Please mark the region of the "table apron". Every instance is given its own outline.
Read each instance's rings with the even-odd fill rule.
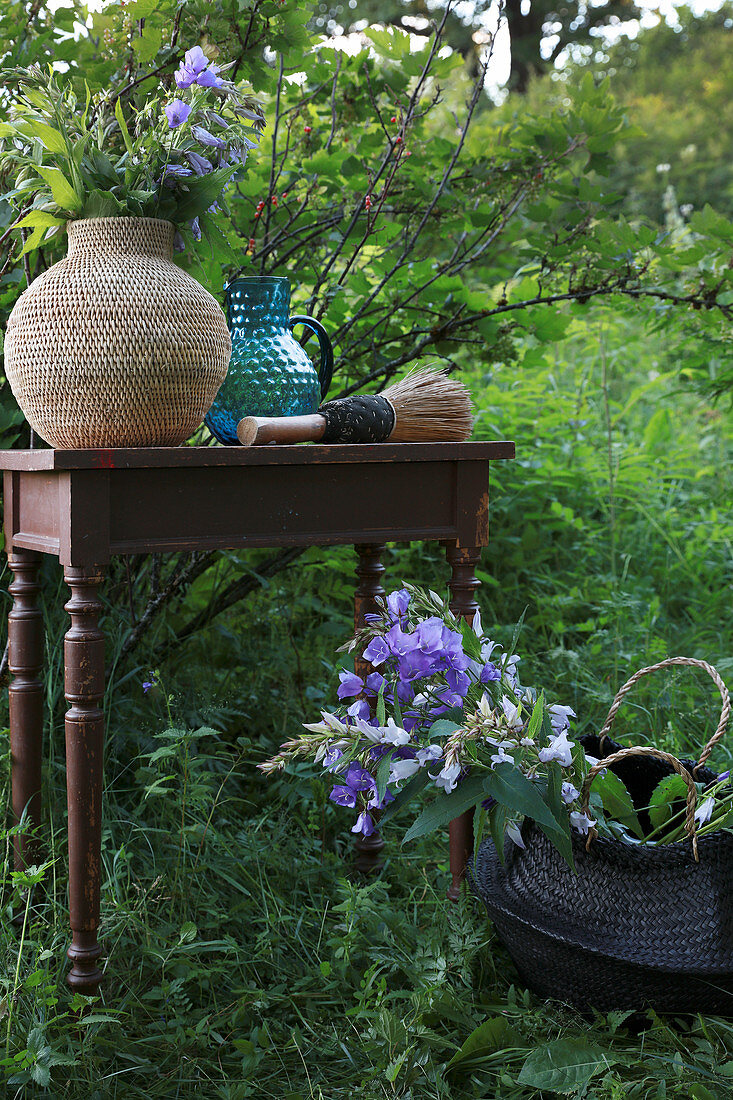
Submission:
[[[412,463],[284,466],[33,471],[5,471],[6,545],[57,555],[63,564],[77,566],[107,563],[112,555],[248,547],[339,544],[429,539],[456,539],[461,546],[482,546],[488,542],[489,463],[484,459]]]

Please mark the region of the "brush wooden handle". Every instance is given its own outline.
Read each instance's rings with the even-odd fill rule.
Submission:
[[[263,445],[272,443],[283,444],[292,444],[304,442],[317,442],[321,440],[326,430],[326,418],[318,413],[288,417],[245,417],[239,422],[236,435],[243,446]]]

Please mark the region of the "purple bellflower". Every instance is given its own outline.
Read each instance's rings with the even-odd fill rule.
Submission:
[[[225,149],[225,142],[220,138],[214,135],[204,128],[198,125],[193,125],[191,131],[194,138],[203,145],[214,147],[220,149]],[[221,120],[222,124],[225,125],[224,120]]]
[[[204,175],[213,171],[213,166],[208,159],[193,151],[187,151],[186,156],[194,172],[198,175]]]
[[[365,837],[372,835],[375,831],[374,823],[370,814],[366,811],[362,811],[359,815],[355,824],[351,830],[354,833],[359,833]]]
[[[191,106],[176,98],[172,103],[166,106],[164,110],[170,128],[172,129],[177,127],[184,123],[189,117],[191,110]]]
[[[175,82],[179,88],[187,88],[195,83],[203,87],[222,87],[223,81],[218,77],[219,67],[210,63],[200,46],[196,46],[186,52],[184,59],[175,75]]]
[[[339,699],[343,699],[356,696],[360,694],[364,687],[364,681],[354,673],[343,670],[339,674],[340,683],[337,691],[337,695]]]

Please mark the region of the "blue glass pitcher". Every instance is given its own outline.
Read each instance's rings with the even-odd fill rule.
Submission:
[[[229,327],[232,340],[232,352],[227,375],[205,419],[206,426],[223,445],[238,445],[236,431],[239,421],[246,416],[287,416],[314,413],[327,393],[333,369],[333,353],[330,339],[319,321],[307,315],[290,316],[290,282],[284,277],[238,277],[225,286]],[[317,372],[306,352],[293,336],[292,328],[300,323],[319,339],[320,365]]]

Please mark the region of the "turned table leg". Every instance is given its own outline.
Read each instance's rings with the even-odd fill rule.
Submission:
[[[460,547],[454,542],[447,542],[445,546],[447,559],[452,571],[449,583],[451,595],[451,609],[456,616],[462,617],[470,624],[479,607],[473,595],[480,584],[475,574],[475,567],[480,557],[481,547]],[[458,901],[467,862],[473,850],[473,809],[465,812],[449,824],[449,850],[451,883],[447,891],[448,899]]]
[[[71,591],[71,598],[64,606],[72,621],[64,639],[65,696],[70,706],[65,719],[69,848],[69,888],[72,941],[67,953],[73,964],[66,980],[72,988],[88,995],[95,993],[102,978],[97,962],[103,951],[97,940],[100,905],[101,824],[104,717],[100,706],[104,691],[104,637],[97,623],[102,606],[98,596],[98,587],[104,577],[98,567],[79,568],[66,566],[64,572],[65,580]]]
[[[40,842],[36,834],[40,825],[43,724],[43,686],[42,677],[44,640],[43,617],[39,602],[40,587],[38,577],[41,555],[34,552],[15,549],[9,556],[8,563],[14,578],[8,589],[14,600],[8,618],[8,667],[13,678],[9,688],[9,714],[12,784],[12,801],[14,822],[18,824],[24,813],[28,831],[14,835],[14,858],[16,871],[39,862]]]
[[[365,624],[365,615],[377,611],[376,597],[385,595],[380,581],[385,569],[381,559],[386,548],[384,544],[359,544],[354,547],[359,558],[356,571],[359,583],[355,591],[354,604],[354,622],[356,631]],[[355,842],[357,853],[355,864],[357,870],[365,874],[374,873],[383,867],[379,856],[384,846],[384,841],[379,831],[375,831],[370,837],[358,836]],[[364,679],[373,670],[369,662],[357,657],[355,664],[355,673]]]

